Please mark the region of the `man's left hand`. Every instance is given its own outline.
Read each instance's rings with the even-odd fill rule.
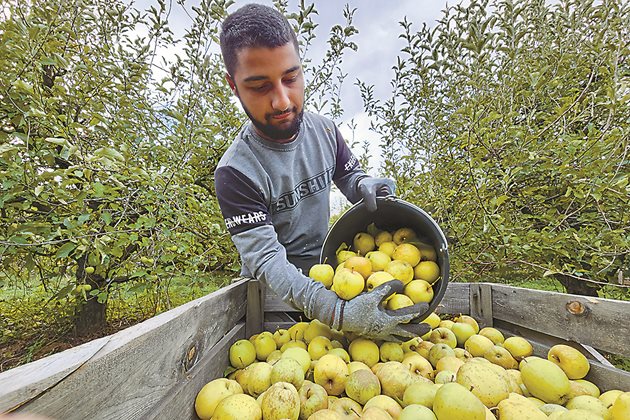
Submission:
[[[358,190],[366,205],[369,212],[374,212],[377,208],[376,201],[376,197],[390,195],[395,193],[396,185],[393,180],[386,178],[377,178],[367,177],[362,179],[358,183]]]

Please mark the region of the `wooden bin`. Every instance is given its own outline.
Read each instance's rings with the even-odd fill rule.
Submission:
[[[195,419],[194,400],[199,389],[207,382],[222,375],[228,364],[228,349],[233,342],[262,330],[274,330],[278,327],[286,328],[299,319],[300,314],[265,290],[255,280],[239,279],[229,286],[109,336],[98,339],[5,372],[0,374],[0,412],[14,411],[43,414],[59,420],[84,419]],[[630,390],[630,373],[613,367],[595,349],[630,357],[630,328],[626,319],[630,309],[630,302],[626,302],[540,291],[486,283],[450,283],[438,312],[454,314],[469,314],[478,320],[481,326],[494,326],[508,335],[521,335],[532,342],[536,354],[544,357],[548,348],[557,343],[566,343],[579,349],[590,359],[591,369],[586,379],[595,383],[604,391],[611,389]]]

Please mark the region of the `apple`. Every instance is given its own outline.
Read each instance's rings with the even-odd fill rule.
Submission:
[[[434,296],[434,292],[432,286],[427,282],[423,280],[411,280],[404,288],[404,294],[408,296],[414,303],[424,302],[428,303],[432,301]]]
[[[332,286],[332,281],[334,274],[334,268],[329,264],[324,263],[320,264],[314,264],[310,269],[308,275],[312,279],[321,283],[328,289]]]
[[[402,343],[401,347],[403,351],[403,353],[416,352],[417,348],[417,347],[422,340],[420,337],[415,337],[413,338],[408,340]]]
[[[404,352],[402,347],[400,343],[390,342],[383,342],[379,348],[380,358],[381,362],[394,361],[402,361],[404,356]]]
[[[609,410],[607,420],[626,420],[630,418],[630,392],[624,392],[618,396]]]
[[[287,349],[294,347],[297,348],[301,348],[305,350],[307,350],[307,345],[304,341],[300,340],[299,341],[291,340],[281,346],[280,350],[283,354]]]
[[[354,256],[358,256],[356,255],[358,254],[352,251],[344,250],[340,251],[336,253],[337,260],[337,264],[342,264],[348,259]]]
[[[486,417],[484,404],[470,391],[464,386],[454,382],[444,384],[437,390],[433,404],[433,411],[438,419],[448,419],[485,420]]]
[[[332,340],[333,334],[332,328],[318,320],[314,319],[315,320],[310,321],[308,326],[304,329],[303,339],[308,345],[312,339],[318,336],[323,336],[327,338]]]
[[[297,420],[299,417],[301,402],[298,392],[292,384],[284,382],[279,382],[274,384],[268,389],[263,398],[261,403],[262,415],[265,420],[269,420],[292,419]],[[244,416],[234,418],[242,419],[249,418]]]
[[[358,272],[351,270],[347,268],[343,268],[336,273],[333,279],[333,284],[332,289],[341,299],[350,300],[360,294],[363,290],[365,286],[364,276]]]
[[[273,365],[276,361],[280,359],[282,354],[282,351],[277,349],[270,353],[269,355],[265,361]]]
[[[435,414],[429,409],[421,405],[414,404],[407,406],[402,410],[401,414],[397,420],[437,420]]]
[[[483,357],[484,354],[494,347],[495,344],[488,338],[479,334],[475,334],[467,339],[464,345],[464,349],[470,353],[474,357]]]
[[[513,393],[510,397],[500,402],[497,407],[500,418],[506,420],[515,419],[547,420],[547,415],[538,409],[536,405],[521,396]]]
[[[568,399],[581,395],[589,395],[598,398],[600,395],[600,390],[596,385],[591,382],[581,379],[576,380],[570,380],[570,389]]]
[[[350,363],[350,357],[346,350],[343,348],[334,348],[330,350],[329,350],[328,354],[332,354],[336,355],[342,359],[345,363]]]
[[[350,258],[344,262],[344,267],[352,271],[357,272],[362,276],[365,281],[368,277],[372,274],[373,270],[371,261],[368,258],[360,256]]]
[[[361,255],[365,255],[376,248],[374,237],[368,233],[364,232],[359,232],[354,236],[353,241],[353,246],[357,253]]]
[[[445,370],[438,372],[435,376],[434,383],[437,384],[443,384],[447,383],[456,382],[456,374],[453,372],[446,370]]]
[[[366,281],[366,287],[367,291],[370,291],[382,284],[395,278],[389,273],[384,271],[378,271],[371,274]]]
[[[599,398],[605,405],[605,406],[610,408],[619,395],[620,395],[624,392],[618,389],[613,389],[600,394]]]
[[[396,247],[397,246],[395,242],[391,241],[388,241],[381,243],[378,248],[378,251],[382,252],[389,256],[391,258]]]
[[[440,268],[436,262],[432,261],[420,261],[414,268],[414,278],[417,279],[426,281],[432,285],[436,282],[440,275]]]
[[[424,322],[430,325],[432,329],[438,328],[440,321],[441,323],[441,318],[434,312],[433,312],[426,317],[428,318],[425,318],[423,322]]]
[[[565,373],[569,379],[580,379],[584,378],[590,369],[590,365],[588,359],[578,350],[572,347],[561,344],[552,346],[548,352],[548,360],[558,365]]]
[[[333,349],[330,339],[324,336],[317,336],[311,340],[308,346],[307,350],[311,357],[311,360],[317,360],[319,359]]]
[[[245,339],[241,339],[232,344],[229,350],[229,357],[231,365],[236,368],[244,368],[248,366],[256,360],[256,351],[254,345],[250,341]]]
[[[399,280],[405,285],[413,280],[414,273],[413,272],[413,267],[408,263],[404,261],[394,260],[387,264],[385,271],[391,274],[394,278]]]
[[[538,408],[541,411],[548,416],[555,412],[563,412],[568,411],[566,410],[568,409],[563,406],[556,404],[545,404]]]
[[[418,353],[413,352],[406,354],[402,362],[403,366],[409,370],[412,375],[416,379],[420,377],[429,379],[433,379],[433,367],[429,361]]]
[[[570,387],[569,379],[561,368],[551,361],[534,356],[530,356],[522,360],[519,365],[522,381],[531,395],[547,403],[553,403],[562,405],[566,402]]]
[[[485,353],[484,353],[483,357],[495,364],[500,366],[506,369],[518,369],[518,363],[512,356],[509,351],[502,347],[495,344],[494,346]]]
[[[297,360],[289,358],[282,359],[279,359],[272,367],[270,378],[272,384],[279,382],[287,382],[293,384],[298,390],[302,387],[305,375],[301,364]]]
[[[353,361],[359,361],[364,363],[370,368],[380,361],[380,354],[379,347],[371,340],[364,338],[357,338],[350,343],[348,350],[349,355]]]
[[[273,337],[276,342],[276,348],[279,349],[286,343],[290,341],[291,339],[290,335],[286,329],[278,329],[273,333]]]
[[[346,382],[349,375],[346,363],[339,357],[333,354],[326,354],[320,358],[314,369],[314,382],[324,387],[329,395],[339,396],[345,389]]]
[[[262,420],[262,410],[255,398],[246,394],[233,394],[221,400],[218,404],[213,415],[212,420],[229,420],[245,418],[253,420]]]
[[[363,413],[361,419],[364,420],[393,420],[392,416],[388,412],[381,408],[376,406],[372,406],[367,408],[364,408]]]
[[[345,388],[346,395],[363,406],[365,403],[373,397],[381,394],[381,385],[377,376],[369,370],[359,369],[349,374],[348,380],[346,381]]]
[[[580,395],[569,400],[565,405],[566,408],[570,410],[575,409],[582,409],[590,411],[604,418],[607,416],[608,411],[608,407],[605,406],[604,403],[597,398],[587,395]]]
[[[253,343],[256,351],[256,358],[260,361],[265,361],[271,352],[275,351],[277,349],[277,345],[275,341],[271,332],[267,331],[264,331],[259,334],[255,338]]]
[[[414,245],[407,243],[401,243],[395,248],[393,253],[391,257],[392,260],[397,260],[407,262],[410,266],[414,267],[419,263],[421,258],[421,254],[419,250]]]
[[[416,246],[421,252],[422,256],[422,260],[437,262],[437,254],[434,247],[424,242],[417,240],[413,240],[408,242]]]
[[[488,408],[497,406],[498,403],[509,396],[509,385],[507,379],[494,370],[495,365],[490,363],[474,362],[470,361],[461,366],[458,371],[456,381],[461,385],[470,390]]]
[[[435,344],[430,341],[421,341],[418,345],[416,351],[417,353],[423,357],[428,360],[429,351],[434,345]]]
[[[394,293],[386,302],[387,309],[394,310],[400,309],[405,307],[412,306],[414,303],[409,297],[403,294]]]
[[[417,239],[417,236],[414,230],[408,227],[402,227],[393,232],[392,237],[393,240],[397,245]]]
[[[457,358],[465,362],[473,357],[467,350],[458,347],[454,349],[455,355]]]
[[[325,389],[321,385],[305,380],[300,388],[298,392],[300,399],[300,420],[306,420],[312,414],[320,410],[328,408],[328,396]]]
[[[503,347],[508,350],[513,357],[519,362],[525,358],[531,356],[533,353],[533,347],[529,341],[522,337],[518,336],[507,337],[503,343]]]
[[[310,355],[307,350],[297,347],[291,347],[283,351],[281,358],[291,358],[299,362],[303,369],[305,376],[309,370],[311,366],[311,359]]]
[[[366,258],[371,262],[372,270],[374,272],[383,271],[387,265],[391,261],[391,257],[387,254],[381,251],[372,251],[366,254]]]
[[[375,241],[375,245],[378,247],[384,243],[387,242],[393,242],[393,238],[391,233],[387,231],[383,230],[378,232],[374,236]]]
[[[475,335],[474,327],[470,324],[461,322],[457,322],[452,324],[450,330],[454,333],[457,340],[457,346],[463,347],[465,342],[472,336]]]
[[[445,370],[450,371],[454,373],[457,373],[459,369],[465,362],[455,356],[447,356],[439,359],[436,364],[435,369],[438,372]]]
[[[455,323],[451,320],[441,320],[438,325],[437,327],[442,327],[446,328],[451,329],[452,327]]]
[[[201,420],[210,420],[219,402],[230,395],[239,394],[243,393],[242,387],[234,380],[224,378],[220,378],[209,382],[201,388],[195,399],[195,409],[198,416]]]
[[[288,329],[289,336],[290,334],[290,339],[294,341],[303,341],[304,339],[304,334],[306,330],[309,326],[309,322],[298,322],[294,324]]]
[[[478,334],[486,337],[490,339],[495,345],[498,344],[502,344],[505,340],[504,335],[498,329],[491,327],[485,327],[480,330]]]
[[[382,394],[393,398],[397,401],[402,401],[405,389],[417,380],[413,376],[410,371],[399,362],[386,362],[382,368],[375,372],[381,384],[381,390]]]
[[[349,372],[350,374],[355,371],[359,370],[364,369],[371,371],[370,367],[368,367],[365,363],[358,361],[351,361],[348,365]]]
[[[269,363],[263,362],[254,362],[246,368],[247,372],[246,381],[243,388],[247,393],[254,397],[257,397],[271,386],[271,374],[273,367]]]
[[[372,398],[365,404],[363,408],[365,413],[369,408],[373,407],[377,407],[383,410],[389,414],[393,419],[398,419],[402,410],[402,408],[398,402],[392,398],[386,395],[381,395],[376,396]]]
[[[432,409],[435,395],[439,387],[433,383],[425,382],[417,382],[410,385],[404,392],[402,402],[405,407],[412,404],[418,404],[426,407]]]
[[[453,331],[447,328],[438,327],[432,331],[430,337],[430,341],[436,344],[442,343],[446,344],[452,348],[455,348],[457,345],[457,339]]]
[[[313,420],[343,420],[343,417],[337,411],[330,409],[323,409],[314,413],[308,417],[304,417],[303,419]],[[303,418],[300,414],[300,419]]]
[[[341,397],[334,401],[328,408],[340,414],[342,419],[346,420],[355,419],[360,419],[363,410],[361,405],[357,402],[350,398],[346,397]]]
[[[467,315],[460,315],[460,316],[453,318],[454,322],[461,322],[468,323],[473,326],[475,330],[475,334],[477,334],[478,333],[480,329],[478,324],[476,320],[472,317]]]

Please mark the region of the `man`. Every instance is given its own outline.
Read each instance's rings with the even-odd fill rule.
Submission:
[[[310,319],[316,318],[332,327],[375,338],[400,340],[421,335],[428,330],[426,324],[406,324],[426,309],[426,304],[394,311],[385,311],[379,303],[394,292],[402,292],[402,282],[393,281],[371,292],[347,302],[338,298],[335,293],[304,275],[317,261],[329,222],[329,196],[332,181],[353,204],[363,199],[370,210],[376,210],[376,194],[394,190],[394,181],[366,176],[333,122],[323,117],[304,111],[304,80],[296,36],[286,18],[276,10],[259,4],[250,4],[239,9],[224,20],[220,37],[221,49],[227,73],[227,81],[251,122],[245,126],[221,159],[215,173],[217,197],[228,229],[241,257],[243,276],[257,278],[268,286],[285,301],[303,312]]]

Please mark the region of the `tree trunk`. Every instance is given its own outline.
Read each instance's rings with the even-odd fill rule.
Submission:
[[[78,303],[75,314],[74,326],[76,335],[81,336],[103,329],[106,325],[106,303],[99,303],[96,296],[89,296],[87,301],[82,300]]]
[[[565,288],[568,294],[571,294],[589,296],[598,297],[598,293],[599,288],[597,285],[593,285],[585,281],[581,280],[561,274],[557,274],[555,277]]]

